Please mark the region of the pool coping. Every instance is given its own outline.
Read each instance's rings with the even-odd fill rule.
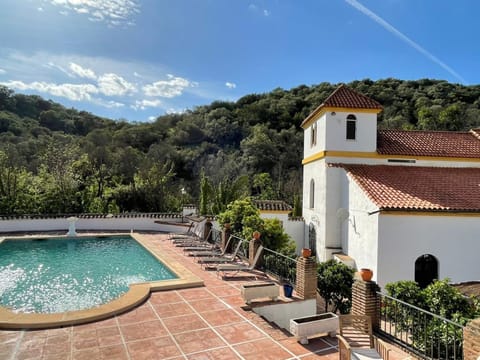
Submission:
[[[129,235],[173,272],[178,277],[174,279],[135,284],[131,284],[129,290],[120,297],[109,302],[90,309],[49,314],[17,313],[0,306],[0,329],[42,329],[65,326],[82,324],[105,319],[132,309],[141,304],[149,297],[151,292],[157,291],[205,286],[203,280],[198,277],[188,270],[179,262],[173,259],[168,259],[157,251],[139,233],[116,233],[114,234],[96,233],[87,235],[82,234],[78,237],[101,236],[106,236],[110,235],[114,236]]]

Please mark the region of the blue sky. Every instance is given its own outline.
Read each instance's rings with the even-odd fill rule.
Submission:
[[[20,93],[37,94],[65,105],[115,119],[126,119],[130,121],[148,121],[159,115],[171,112],[180,112],[217,100],[236,100],[246,94],[267,92],[278,87],[288,89],[303,84],[310,85],[322,82],[340,83],[369,78],[373,80],[392,77],[402,79],[435,78],[468,85],[479,83],[480,47],[478,37],[480,31],[477,26],[480,2],[471,0],[264,0],[1,0],[0,15],[0,83]]]

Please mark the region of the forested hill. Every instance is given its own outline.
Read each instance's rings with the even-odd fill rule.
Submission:
[[[179,209],[182,203],[191,202],[202,205],[203,211],[211,213],[221,210],[228,201],[243,194],[272,199],[283,199],[290,203],[301,194],[301,162],[303,147],[302,131],[299,127],[302,120],[330,94],[339,84],[323,83],[311,86],[302,85],[289,90],[276,89],[268,93],[247,95],[234,102],[217,101],[183,113],[160,116],[154,123],[132,123],[101,118],[90,113],[67,108],[38,96],[18,94],[0,85],[0,214],[141,211],[169,211]],[[375,81],[367,80],[350,82],[348,86],[380,102],[385,107],[379,118],[379,126],[383,128],[446,130],[465,130],[480,126],[480,86],[465,86],[434,80],[405,81],[393,79]]]

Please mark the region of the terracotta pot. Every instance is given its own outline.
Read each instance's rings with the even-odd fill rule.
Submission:
[[[371,281],[371,280],[373,276],[373,271],[370,269],[366,268],[362,268],[360,271],[360,275],[361,275],[363,281]]]
[[[256,240],[260,239],[261,233],[258,231],[254,231],[252,235],[255,240]]]
[[[309,257],[313,254],[312,253],[311,249],[307,248],[303,248],[302,251],[302,257],[308,258]]]
[[[225,223],[224,226],[224,228],[228,230],[229,228],[230,230],[231,224],[229,223]]]

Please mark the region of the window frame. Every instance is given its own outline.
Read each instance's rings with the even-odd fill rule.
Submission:
[[[354,141],[357,140],[357,126],[356,128],[357,119],[355,115],[351,114],[349,114],[346,119],[346,140],[350,141]],[[353,129],[352,128],[352,123],[353,125]],[[353,135],[352,132],[352,130],[353,131]]]

